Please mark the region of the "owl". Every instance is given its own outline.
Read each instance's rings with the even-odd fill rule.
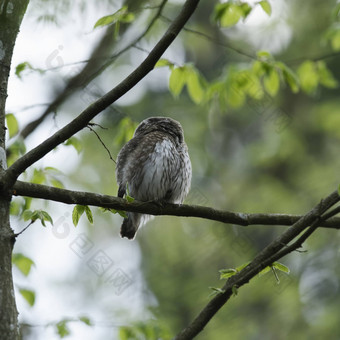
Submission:
[[[192,172],[187,146],[184,140],[183,130],[180,123],[170,118],[164,117],[152,117],[142,121],[135,130],[133,138],[125,144],[117,156],[116,175],[118,186],[118,197],[122,197],[126,194],[128,188],[128,194],[137,200],[146,202],[151,201],[157,201],[163,203],[174,203],[181,204],[188,193],[190,188]],[[121,226],[121,236],[129,239],[133,239],[139,227],[152,218],[150,215],[128,212]]]

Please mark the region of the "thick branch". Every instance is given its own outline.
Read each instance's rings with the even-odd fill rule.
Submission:
[[[26,169],[40,159],[49,152],[82,129],[96,116],[114,102],[125,94],[132,88],[151,71],[156,63],[177,36],[198,5],[199,0],[187,0],[183,6],[182,10],[163,36],[143,62],[126,78],[114,88],[87,108],[76,118],[45,141],[16,161],[7,171],[5,181],[8,186],[13,185],[20,174]]]
[[[239,288],[247,283],[263,269],[286,254],[286,252],[280,252],[280,250],[287,247],[287,245],[305,229],[311,225],[311,231],[316,228],[322,219],[322,215],[331,207],[338,202],[340,198],[336,190],[324,200],[321,201],[317,206],[304,216],[303,216],[292,226],[285,232],[260,252],[249,265],[228,280],[222,289],[224,292],[213,298],[192,322],[175,337],[176,340],[192,339],[200,332],[217,312],[229,299],[232,295],[233,287]],[[298,242],[293,243],[294,246],[289,249],[292,252],[300,247],[304,240],[303,238]]]
[[[139,212],[154,215],[166,215],[190,217],[196,217],[232,224],[244,226],[253,225],[281,225],[288,226],[297,222],[302,216],[278,214],[249,214],[224,211],[202,206],[186,205],[168,204],[163,206],[153,203],[148,203],[136,201],[129,203],[125,200],[117,197],[87,192],[82,192],[56,188],[48,186],[17,181],[15,184],[11,193],[15,195],[32,197],[69,204],[75,204],[95,206],[127,211]],[[340,218],[333,218],[322,223],[321,226],[328,228],[340,229]]]

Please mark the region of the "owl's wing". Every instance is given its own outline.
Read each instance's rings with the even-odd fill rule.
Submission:
[[[143,165],[146,161],[149,155],[152,151],[154,147],[154,143],[144,136],[135,137],[126,143],[119,153],[117,157],[116,174],[117,182],[119,186],[118,193],[118,197],[123,197],[126,192],[127,183],[129,187],[130,195],[136,198],[138,195],[135,197],[136,191],[134,188],[141,180]]]

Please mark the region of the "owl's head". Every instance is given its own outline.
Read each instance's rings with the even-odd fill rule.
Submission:
[[[183,130],[181,124],[177,121],[167,117],[151,117],[142,121],[138,126],[134,133],[134,137],[148,134],[152,132],[161,132],[167,134],[173,138],[179,143],[183,143],[184,137]]]

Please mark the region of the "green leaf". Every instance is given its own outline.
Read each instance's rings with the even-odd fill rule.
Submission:
[[[251,13],[252,9],[252,7],[247,3],[242,3],[238,5],[240,6],[238,7],[242,10],[243,14],[242,17],[243,15],[243,20],[246,19],[247,16]]]
[[[46,172],[59,175],[63,175],[63,172],[60,170],[54,167],[52,167],[48,166],[50,167],[45,167],[44,170]]]
[[[128,6],[123,6],[123,7],[119,9],[119,10],[112,14],[101,18],[95,23],[94,28],[105,26],[112,24],[119,23],[119,22],[128,23],[133,21],[135,17],[133,13],[128,12]]]
[[[237,272],[237,270],[232,268],[228,269],[225,269],[219,270],[220,275],[220,279],[227,279],[236,274]]]
[[[77,226],[80,218],[82,214],[83,214],[85,210],[85,206],[81,205],[76,205],[73,210],[72,215],[72,219],[74,226]]]
[[[70,321],[68,320],[62,320],[56,324],[57,332],[61,339],[62,338],[63,338],[69,335],[70,335],[70,328],[69,330],[67,323]]]
[[[32,220],[33,222],[33,211],[29,210],[25,210],[23,213],[22,218],[23,216],[24,221]]]
[[[318,72],[319,78],[319,83],[328,88],[337,88],[338,86],[338,82],[334,77],[324,61],[318,61],[316,64]]]
[[[28,276],[30,272],[32,265],[34,265],[34,261],[20,253],[14,253],[12,257],[12,262],[21,272],[23,274],[26,276]]]
[[[41,217],[40,218],[42,222],[43,225],[45,226],[44,222],[46,221],[51,223],[53,226],[53,221],[51,217],[46,211],[40,210]]]
[[[94,26],[94,28],[100,27],[101,26],[105,26],[113,23],[117,20],[115,20],[115,15],[113,14],[111,15],[105,16],[97,20],[97,21]]]
[[[263,50],[259,51],[256,52],[258,59],[265,60],[272,60],[273,58],[270,52]]]
[[[269,16],[271,15],[272,11],[272,10],[271,6],[269,2],[264,0],[265,1],[261,1],[257,3],[262,7],[262,8],[268,15]]]
[[[19,64],[16,66],[15,72],[15,75],[20,79],[22,79],[22,75],[21,74],[24,70],[28,69],[30,70],[34,70],[34,69],[30,63],[28,62],[24,62]]]
[[[116,214],[117,212],[121,217],[126,218],[128,217],[127,212],[119,210],[116,210]]]
[[[249,70],[244,70],[240,72],[239,72],[234,83],[236,82],[238,85],[239,89],[248,95],[252,98],[256,100],[259,100],[263,98],[264,93],[259,77],[253,71]]]
[[[340,196],[340,185],[339,183],[338,189],[338,193]]]
[[[79,320],[89,326],[93,325],[92,324],[89,318],[85,316],[81,316],[80,318],[79,316]]]
[[[272,268],[273,267],[278,270],[279,270],[288,274],[290,273],[290,269],[286,266],[281,263],[277,262],[275,262],[272,264]]]
[[[73,210],[72,215],[72,219],[74,226],[77,226],[80,218],[83,215],[84,211],[86,215],[88,220],[92,225],[93,223],[93,217],[91,209],[87,206],[80,205],[76,205]]]
[[[92,225],[93,223],[93,217],[91,209],[87,206],[85,206],[85,212],[88,220]]]
[[[233,285],[232,288],[232,292],[234,297],[236,297],[238,294],[238,289],[236,285]]]
[[[237,271],[239,272],[243,269],[250,264],[250,261],[249,261],[245,263],[236,268]]]
[[[271,271],[271,266],[268,266],[266,267],[257,274],[260,276],[264,275]]]
[[[336,30],[332,36],[331,41],[331,45],[333,49],[333,50],[338,51],[340,50],[340,30]]]
[[[105,212],[108,211],[114,214],[118,214],[117,213],[124,218],[127,218],[128,217],[126,212],[125,211],[117,210],[109,208],[101,208],[99,209]]]
[[[249,261],[245,263],[234,269],[234,268],[225,269],[219,270],[220,275],[220,279],[227,279],[232,276],[239,272],[247,266],[250,262]]]
[[[35,301],[35,292],[31,290],[25,289],[19,289],[20,294],[21,294],[31,307],[34,305]]]
[[[300,82],[299,84],[299,79],[297,76],[288,66],[281,62],[278,62],[274,65],[278,67],[282,70],[282,74],[285,81],[290,87],[293,93],[295,93],[299,92]]]
[[[46,177],[43,170],[39,169],[34,169],[33,176],[31,180],[31,182],[37,184],[41,184],[46,182]]]
[[[126,13],[122,16],[120,21],[124,23],[131,23],[133,20],[134,22],[135,16],[133,13],[129,12],[130,13]]]
[[[22,206],[23,205],[16,200],[12,200],[10,204],[10,214],[16,216],[18,216],[20,214]]]
[[[55,178],[51,178],[50,181],[53,187],[59,188],[63,189],[64,188],[64,184],[59,180]]]
[[[220,23],[222,27],[229,27],[234,25],[237,24],[240,19],[245,16],[245,12],[242,7],[239,6],[239,4],[229,3],[221,3],[223,4],[218,4],[215,6],[214,13],[214,20]],[[249,13],[248,11],[247,16]]]
[[[189,68],[187,72],[186,81],[187,87],[189,94],[190,98],[192,99],[194,103],[199,104],[203,101],[204,97],[204,91],[201,82],[200,76],[197,70],[193,68]]]
[[[169,88],[174,97],[178,97],[182,90],[186,82],[186,68],[184,67],[177,67],[172,70],[169,81]]]
[[[134,202],[135,199],[128,194],[125,195],[126,200],[130,203]]]
[[[225,293],[225,290],[224,290],[220,288],[213,287],[209,287],[209,290],[210,288],[213,292],[209,295],[212,296],[214,296]]]
[[[51,217],[46,211],[40,210],[35,210],[33,211],[29,210],[25,210],[22,216],[24,220],[25,221],[32,220],[30,221],[34,222],[39,219],[44,227],[46,227],[45,221],[46,222],[50,222],[53,226],[53,221]]]
[[[174,64],[168,60],[166,59],[161,59],[155,64],[155,68],[157,68],[167,66],[171,68],[175,65]]]
[[[9,153],[9,158],[8,156],[7,162],[8,166],[10,166],[22,155],[26,152],[26,149],[24,141],[21,137],[20,137],[16,139],[14,143],[12,143],[8,149]]]
[[[66,146],[68,146],[70,145],[74,147],[78,154],[82,151],[83,147],[81,142],[78,138],[74,137],[72,137],[68,139],[65,143]]]
[[[314,62],[309,60],[305,60],[299,67],[297,71],[298,76],[299,76],[301,87],[305,92],[310,93],[314,92],[316,89],[318,85],[319,81],[319,76]]]
[[[279,89],[280,85],[280,80],[278,72],[273,68],[269,71],[269,74],[265,76],[264,77],[263,81],[264,87],[269,94],[273,97],[276,95]]]
[[[10,113],[5,115],[6,119],[6,123],[8,130],[9,134],[9,138],[11,138],[15,136],[18,133],[19,129],[18,123],[16,117],[12,114]]]

